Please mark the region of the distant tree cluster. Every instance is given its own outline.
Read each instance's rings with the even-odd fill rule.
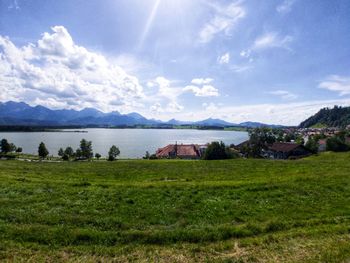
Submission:
[[[350,124],[350,107],[333,106],[335,107],[332,109],[328,108],[324,108],[322,109],[317,113],[301,123],[300,126],[302,128],[309,128],[318,125],[323,125],[329,127],[335,127],[344,128],[348,125]]]
[[[95,157],[98,161],[102,157],[101,154],[97,153],[94,155],[92,147],[92,142],[85,139],[81,139],[79,148],[74,151],[72,147],[69,146],[64,149],[62,147],[58,151],[58,156],[62,158],[63,160],[68,161],[73,159],[76,160],[89,160]],[[23,151],[22,147],[16,147],[13,143],[9,143],[7,139],[2,139],[0,142],[0,155],[6,155],[9,153],[20,153]],[[117,146],[113,145],[109,150],[107,159],[110,161],[115,161],[120,154],[120,150]],[[41,159],[45,159],[49,156],[49,152],[44,142],[41,142],[38,147],[38,155]],[[13,157],[12,156],[7,157]]]
[[[69,146],[66,149],[60,148],[58,152],[58,156],[59,156],[64,160],[68,161],[72,159],[79,160],[89,160],[93,158],[94,157],[98,160],[102,157],[101,154],[97,153],[96,152],[94,156],[92,145],[92,141],[89,141],[85,139],[80,140],[80,145],[78,149],[74,152],[73,148]],[[110,149],[108,153],[108,159],[109,161],[113,161],[117,159],[117,158],[120,154],[120,152],[119,148],[114,145],[110,148]]]
[[[8,142],[8,140],[6,139],[2,139],[0,143],[0,150],[2,154],[15,153],[13,152],[20,153],[22,152],[22,147],[16,147],[15,144]]]

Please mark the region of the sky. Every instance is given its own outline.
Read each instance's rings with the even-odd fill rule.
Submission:
[[[322,108],[337,105],[350,106],[350,0],[245,0],[237,1],[219,0],[48,0],[0,0],[0,101],[22,101],[32,105],[41,105],[54,109],[80,109],[92,107],[105,112],[118,111],[122,113],[137,112],[148,118],[163,120],[175,119],[188,121],[217,118],[236,123],[254,121],[272,124],[296,125]]]

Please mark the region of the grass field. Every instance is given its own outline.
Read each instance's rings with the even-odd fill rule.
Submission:
[[[0,161],[0,261],[45,262],[123,262],[127,261],[158,262],[350,262],[350,154],[338,154],[327,153],[297,161],[239,160],[215,161],[141,161],[46,163],[34,163],[19,161]]]

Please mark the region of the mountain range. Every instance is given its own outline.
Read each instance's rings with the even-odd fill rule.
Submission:
[[[11,125],[24,126],[91,126],[95,127],[118,126],[148,125],[155,126],[180,125],[213,126],[225,127],[228,126],[255,127],[270,126],[265,124],[256,122],[247,122],[238,124],[227,122],[223,120],[210,118],[202,121],[190,122],[180,121],[173,119],[166,122],[153,119],[148,119],[138,113],[135,112],[127,114],[122,114],[116,111],[108,113],[104,113],[93,108],[86,108],[80,111],[63,109],[61,110],[53,110],[39,105],[33,107],[23,102],[19,102],[7,101],[9,102],[0,103],[0,125],[13,126]]]

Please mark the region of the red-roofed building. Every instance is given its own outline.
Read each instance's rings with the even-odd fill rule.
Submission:
[[[204,145],[188,144],[190,145],[180,144],[171,144],[161,148],[159,148],[156,153],[157,158],[171,158],[192,159],[200,159],[206,148],[206,146]]]

